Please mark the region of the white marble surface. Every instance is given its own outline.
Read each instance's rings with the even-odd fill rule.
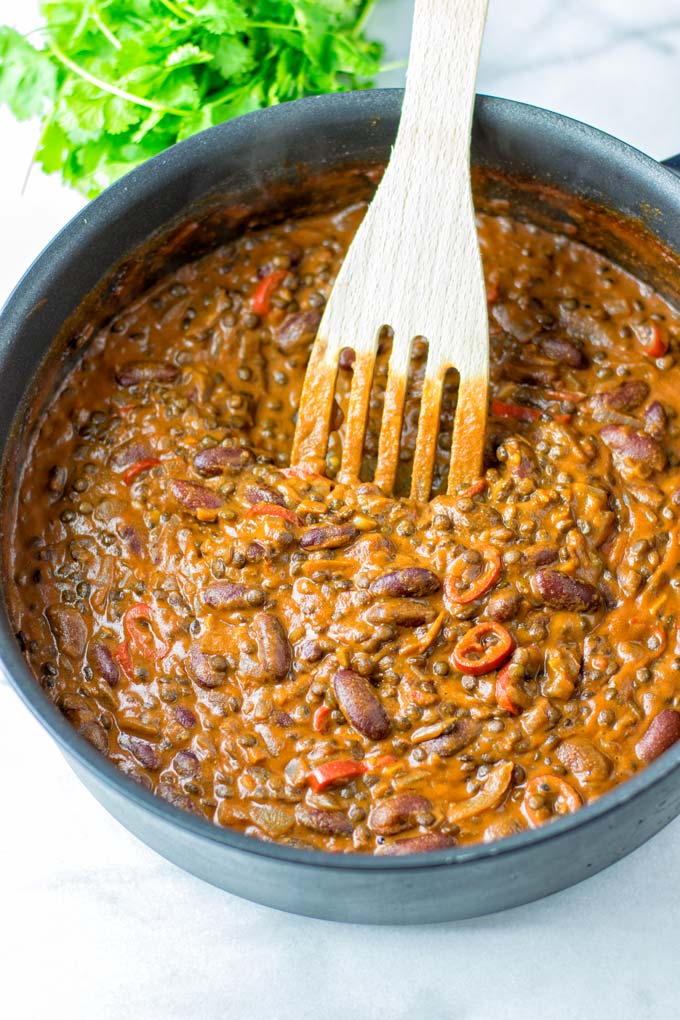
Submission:
[[[182,873],[137,842],[99,807],[74,778],[59,753],[4,682],[0,682],[0,759],[4,776],[0,830],[0,1014],[14,1020],[61,1018],[204,1020],[227,1016],[244,1020],[306,1020],[310,1018],[437,1018],[514,1020],[529,1015],[551,1020],[582,1016],[599,1020],[666,1020],[678,1014],[677,945],[680,939],[680,820],[617,866],[579,886],[544,901],[481,920],[441,926],[380,929],[329,924],[288,916],[240,901]],[[492,0],[480,77],[480,90],[550,107],[598,125],[660,158],[679,150],[680,1],[674,0]],[[3,299],[33,256],[81,204],[77,196],[34,171],[21,191],[36,137],[32,125],[16,126],[3,110],[0,119],[0,294]],[[390,44],[390,57],[404,55],[408,34],[410,0],[381,0],[373,24]],[[0,19],[29,29],[37,22],[34,0],[0,0]]]

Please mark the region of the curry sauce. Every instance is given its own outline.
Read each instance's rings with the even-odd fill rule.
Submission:
[[[23,470],[6,587],[18,638],[39,684],[81,734],[128,775],[179,807],[262,839],[327,850],[398,854],[496,839],[578,809],[635,773],[680,737],[680,647],[677,628],[680,579],[680,368],[680,317],[659,295],[576,241],[498,215],[478,217],[490,316],[492,381],[484,476],[454,495],[444,495],[457,383],[451,377],[445,392],[432,501],[406,499],[427,346],[418,340],[410,373],[396,495],[387,496],[372,483],[391,336],[385,329],[374,379],[361,477],[348,484],[337,479],[354,353],[343,351],[324,475],[288,466],[295,419],[308,353],[337,270],[366,207],[361,202],[333,214],[308,216],[254,231],[165,277],[100,330],[44,413]]]

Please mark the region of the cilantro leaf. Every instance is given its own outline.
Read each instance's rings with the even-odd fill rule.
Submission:
[[[56,91],[57,71],[46,53],[36,49],[16,31],[8,27],[0,27],[0,101],[7,104],[16,118],[22,120],[44,113],[49,103],[55,99]]]
[[[46,173],[60,173],[65,182],[91,197],[142,161],[198,131],[257,108],[313,94],[366,87],[380,70],[381,47],[364,36],[362,27],[375,0],[190,0],[41,0],[41,11],[45,22],[37,46],[10,27],[0,27],[0,103],[6,103],[17,118],[42,117],[43,131],[36,158]]]

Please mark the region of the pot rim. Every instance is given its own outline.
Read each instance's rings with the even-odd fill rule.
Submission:
[[[555,841],[617,811],[619,807],[642,796],[646,790],[680,767],[680,741],[639,773],[577,811],[541,827],[520,832],[500,840],[399,857],[354,853],[340,854],[267,842],[218,825],[173,805],[124,774],[80,735],[45,695],[20,653],[4,606],[4,618],[0,620],[0,669],[20,698],[70,760],[90,772],[113,793],[194,836],[219,844],[230,850],[278,861],[284,864],[358,872],[409,871],[488,862],[503,855],[519,855],[533,847]],[[212,148],[223,151],[223,137],[236,139],[284,118],[318,114],[318,107],[342,109],[344,114],[380,116],[398,110],[403,89],[377,89],[312,97],[253,112],[190,137],[148,161],[118,180],[68,222],[32,263],[10,295],[0,315],[0,338],[11,333],[19,312],[27,317],[35,306],[36,287],[40,278],[49,279],[54,261],[92,232],[114,224],[119,206],[146,199],[182,168],[186,157],[198,150],[208,159]],[[576,149],[586,146],[591,154],[608,161],[622,159],[661,188],[674,179],[680,204],[680,186],[672,170],[619,139],[582,122],[529,104],[488,96],[478,96],[478,109],[508,121],[530,121],[556,131]]]

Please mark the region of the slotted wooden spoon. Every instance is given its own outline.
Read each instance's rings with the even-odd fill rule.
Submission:
[[[429,344],[412,474],[411,496],[424,501],[430,498],[444,377],[449,367],[458,370],[460,381],[452,441],[448,488],[450,493],[478,477],[481,469],[487,406],[488,368],[488,329],[486,296],[470,184],[470,138],[477,70],[488,0],[416,0],[407,83],[398,135],[388,167],[339,272],[313,346],[303,388],[291,460],[323,471],[340,351],[347,346],[356,351],[340,477],[345,481],[357,478],[361,466],[369,398],[379,335],[383,326],[390,325],[394,331],[374,481],[388,494],[393,489],[398,461],[407,376],[413,339],[423,336]]]

